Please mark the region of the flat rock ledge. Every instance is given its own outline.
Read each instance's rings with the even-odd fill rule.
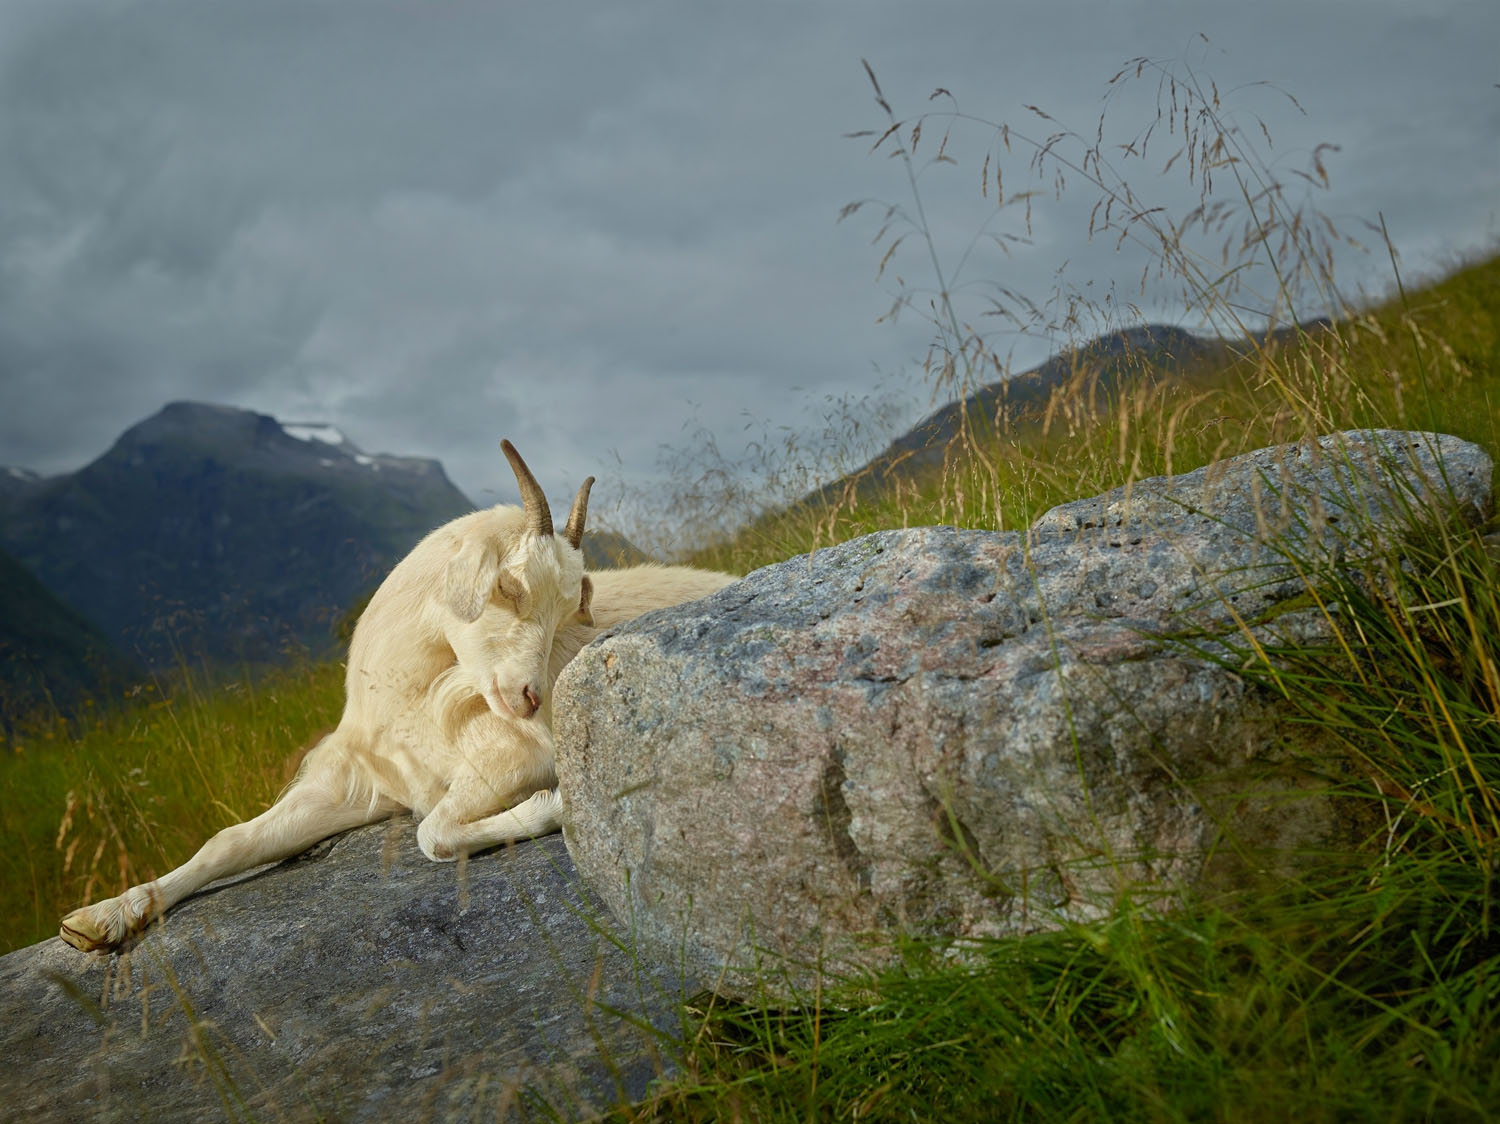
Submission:
[[[951,941],[1029,932],[1107,917],[1125,894],[1168,906],[1184,894],[1211,895],[1312,864],[1323,871],[1348,857],[1370,833],[1368,803],[1332,799],[1325,790],[1345,764],[1332,748],[1224,664],[1169,640],[1187,627],[1229,634],[1305,593],[1283,549],[1338,562],[1395,547],[1415,517],[1488,517],[1491,461],[1479,447],[1442,435],[1376,430],[1253,452],[1179,477],[1159,478],[1048,511],[1024,535],[929,528],[879,533],[759,570],[706,600],[650,614],[602,636],[565,669],[553,699],[568,848],[586,882],[635,932],[643,950],[727,995],[808,997],[823,973],[885,965],[900,934]],[[1325,633],[1318,615],[1291,606],[1268,627],[1283,638],[1316,643]]]
[[[21,1121],[361,1121],[550,1118],[533,1097],[542,1097],[566,1120],[642,1098],[651,1079],[673,1068],[649,1027],[679,1035],[680,985],[603,937],[589,920],[602,912],[582,898],[572,864],[558,836],[472,857],[464,869],[431,863],[419,852],[409,817],[327,840],[297,859],[225,882],[184,902],[125,954],[88,956],[55,938],[0,958],[0,1118]]]

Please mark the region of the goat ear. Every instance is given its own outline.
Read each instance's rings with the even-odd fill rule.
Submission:
[[[456,551],[447,564],[444,577],[444,595],[450,610],[463,621],[472,622],[479,617],[488,601],[498,579],[501,559],[495,543],[465,538],[459,543]]]
[[[578,613],[578,620],[585,625],[592,626],[594,622],[591,607],[593,588],[590,578],[586,574],[582,579],[582,589]]]

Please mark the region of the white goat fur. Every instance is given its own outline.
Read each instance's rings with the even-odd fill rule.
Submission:
[[[582,553],[565,535],[538,534],[527,524],[531,510],[502,505],[458,518],[430,534],[396,566],[374,595],[358,622],[348,654],[345,709],[337,728],[309,752],[294,780],[266,813],[218,832],[188,862],[160,878],[69,914],[60,935],[80,950],[106,949],[119,945],[161,913],[212,881],[298,853],[327,836],[408,809],[419,818],[418,845],[434,861],[558,829],[562,802],[556,789],[550,703],[551,688],[566,663],[599,632],[653,609],[706,596],[736,579],[726,574],[680,567],[644,566],[585,575]],[[578,500],[586,507],[587,483]]]

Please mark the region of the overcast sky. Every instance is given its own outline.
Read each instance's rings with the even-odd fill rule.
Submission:
[[[1274,146],[1260,155],[1338,225],[1369,244],[1365,222],[1383,213],[1405,270],[1416,276],[1496,244],[1500,218],[1500,11],[1494,0],[814,2],[394,0],[0,0],[0,462],[50,473],[73,470],[102,453],[120,432],[175,398],[214,402],[338,426],[367,451],[440,457],[458,486],[482,504],[515,495],[496,443],[511,436],[550,491],[565,498],[584,474],[638,488],[660,473],[659,448],[690,445],[698,423],[731,455],[762,427],[815,425],[827,399],[877,397],[908,423],[931,405],[918,368],[932,331],[916,314],[880,325],[898,284],[932,285],[924,249],[909,239],[878,281],[880,207],[837,221],[842,205],[869,197],[912,206],[901,165],[844,134],[885,125],[860,59],[869,59],[898,117],[951,108],[1043,137],[1052,129],[1027,104],[1091,139],[1108,106],[1107,145],[1135,138],[1153,117],[1157,86],[1151,72],[1106,103],[1110,79],[1128,58],[1147,56],[1216,83],[1225,117]],[[1074,177],[1062,204],[1035,201],[1030,236],[1004,256],[983,241],[959,280],[999,282],[1039,303],[1062,283],[1192,329],[1200,327],[1167,289],[1140,294],[1141,254],[1086,235],[1090,196]],[[1000,211],[979,190],[986,154],[1005,155],[988,129],[961,127],[921,182],[941,261],[951,271],[976,232],[1025,236],[1023,207]],[[1175,140],[1158,135],[1146,161],[1120,165],[1139,197],[1181,212],[1196,198],[1183,162],[1161,175]],[[1379,290],[1390,278],[1385,255],[1347,251],[1338,268],[1347,288]],[[1020,369],[1043,358],[1058,336],[1039,330],[997,341]],[[1004,170],[1007,196],[1026,189],[1028,150],[1016,142]],[[1295,177],[1323,142],[1327,191]],[[932,157],[942,126],[932,123],[917,152]]]

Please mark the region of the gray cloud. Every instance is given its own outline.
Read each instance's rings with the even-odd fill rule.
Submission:
[[[1383,212],[1408,265],[1419,270],[1494,240],[1500,105],[1492,56],[1500,19],[1489,3],[1050,4],[1030,10],[990,3],[842,3],[725,7],[670,0],[632,5],[160,0],[59,5],[11,0],[0,17],[0,462],[62,472],[95,457],[119,431],[174,397],[226,402],[301,420],[330,420],[369,449],[438,456],[475,499],[509,492],[497,438],[513,436],[549,487],[564,493],[617,456],[624,480],[651,480],[657,451],[695,417],[730,446],[750,418],[797,427],[829,396],[867,393],[879,371],[912,370],[931,334],[916,315],[879,327],[895,275],[931,285],[923,257],[906,246],[877,285],[874,208],[836,225],[840,205],[867,196],[906,201],[899,165],[842,134],[882,123],[858,60],[868,57],[902,115],[949,104],[926,97],[941,84],[964,111],[1047,134],[1028,102],[1090,136],[1101,111],[1124,132],[1151,118],[1157,90],[1147,83],[1106,98],[1106,79],[1133,54],[1182,59],[1215,81],[1248,133],[1265,118],[1278,171],[1298,167],[1326,140],[1333,188],[1310,199],[1347,225]],[[1006,255],[982,242],[960,280],[999,280],[1044,302],[1065,262],[1064,284],[1180,321],[1167,293],[1139,295],[1140,254],[1084,237],[1091,198],[1075,184],[1061,203],[1037,201],[1029,240]],[[978,229],[1022,233],[1020,210],[995,214],[976,188],[990,133],[961,125],[951,139],[957,165],[928,168],[921,183],[945,261],[956,262]],[[1171,147],[1163,141],[1147,162],[1122,165],[1132,184],[1177,210],[1191,205],[1192,187],[1156,176]],[[1342,267],[1356,286],[1381,287],[1382,262],[1350,256]],[[1015,340],[1017,363],[1035,362],[1053,341]],[[927,407],[926,391],[912,375],[906,416]],[[1006,190],[1022,188],[1026,154],[1016,154]]]

